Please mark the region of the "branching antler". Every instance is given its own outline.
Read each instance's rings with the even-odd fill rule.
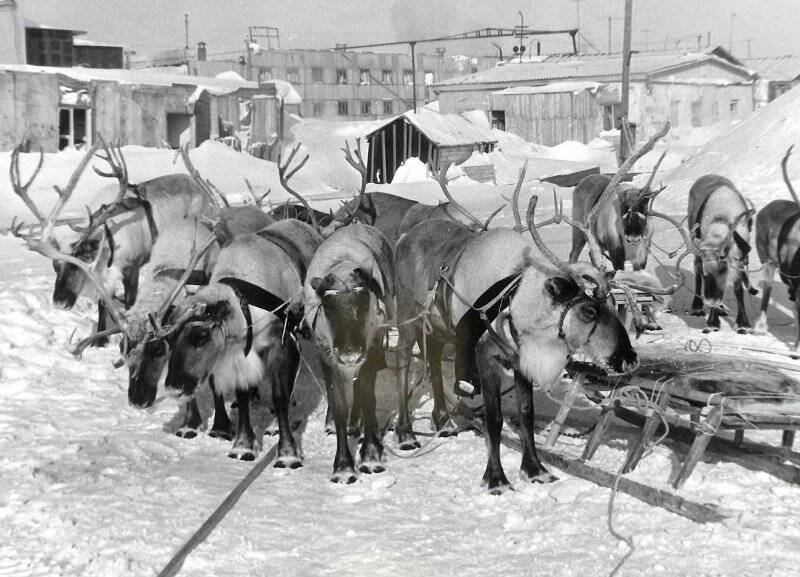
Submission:
[[[792,197],[795,202],[800,206],[800,200],[792,184],[788,174],[787,166],[789,158],[792,153],[794,145],[791,145],[787,150],[785,155],[782,160],[781,165],[783,178]]]
[[[515,222],[514,230],[517,232],[523,232],[526,230],[522,221],[519,209],[519,198],[522,186],[527,170],[527,159],[520,170],[518,180],[515,187],[511,202],[512,206],[512,210]]]
[[[23,184],[20,177],[19,156],[23,149],[23,145],[17,145],[12,152],[9,168],[9,175],[13,190],[17,194],[41,224],[46,220],[35,204],[31,199],[28,193],[29,188],[39,173],[43,165],[44,159],[44,153],[41,147],[39,147],[39,158],[35,169],[27,181]]]
[[[505,208],[506,204],[504,204],[493,211],[487,220],[482,222],[462,205],[454,199],[447,186],[447,180],[446,176],[452,163],[445,168],[437,172],[433,167],[429,165],[429,169],[439,185],[443,193],[451,205],[482,231],[486,231],[491,221]]]
[[[600,197],[587,216],[584,225],[587,242],[589,246],[590,256],[593,265],[601,271],[606,270],[600,247],[594,233],[594,225],[601,210],[610,199],[616,188],[633,165],[645,154],[651,150],[657,141],[666,135],[670,128],[668,121],[660,131],[656,134],[642,147],[626,159],[622,165],[610,180]],[[628,121],[623,118],[623,126]]]
[[[217,187],[212,184],[209,180],[202,177],[191,161],[188,147],[184,146],[180,148],[181,157],[190,175],[198,185],[212,199],[217,198],[219,206],[229,207],[230,205],[226,198]]]
[[[348,140],[345,140],[345,146],[341,149],[345,154],[345,160],[361,175],[361,183],[359,191],[359,202],[365,193],[369,178],[368,169],[363,159],[361,152],[361,139],[356,137],[356,146],[351,150]],[[355,159],[353,156],[355,153]]]
[[[654,166],[649,178],[645,186],[641,189],[643,194],[653,199],[662,191],[666,188],[662,186],[658,191],[654,192],[651,191],[652,183],[657,172],[660,166],[666,155],[666,148]]]
[[[109,147],[99,135],[98,140],[105,153],[106,154],[97,153],[97,157],[103,160],[111,167],[109,172],[102,171],[95,166],[93,169],[97,175],[107,178],[114,178],[118,180],[119,184],[119,190],[116,202],[121,201],[129,189],[128,170],[127,165],[121,150],[121,141],[118,140]]]
[[[533,195],[529,202],[526,217],[526,221],[528,229],[539,251],[558,269],[564,274],[570,278],[574,277],[573,272],[569,265],[560,260],[545,244],[539,233],[538,228],[551,224],[560,222],[562,215],[560,208],[556,205],[556,213],[552,218],[538,224],[534,222],[535,212],[539,199],[538,195]]]
[[[278,170],[280,182],[283,188],[300,202],[306,209],[312,221],[313,227],[319,231],[319,226],[314,212],[304,197],[292,189],[289,185],[289,181],[306,163],[311,156],[307,153],[304,158],[299,162],[295,168],[288,170],[291,163],[300,148],[301,144],[297,143],[292,149],[284,165],[281,161],[281,154],[279,151],[278,162]]]
[[[81,269],[95,286],[106,306],[108,313],[119,327],[123,326],[125,315],[124,311],[118,304],[97,274],[95,262],[86,262],[74,256],[61,252],[52,235],[57,218],[73,194],[82,175],[100,145],[99,139],[86,153],[74,171],[65,187],[54,186],[58,199],[46,219],[30,197],[28,189],[41,168],[42,158],[33,174],[23,186],[21,182],[19,167],[19,153],[12,154],[11,180],[14,191],[26,204],[39,221],[41,228],[38,238],[34,237],[31,226],[27,234],[22,233],[25,222],[16,223],[16,217],[12,222],[11,233],[25,241],[29,249],[51,259],[69,263]]]

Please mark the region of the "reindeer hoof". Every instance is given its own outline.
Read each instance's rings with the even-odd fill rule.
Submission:
[[[300,458],[294,455],[285,455],[277,458],[273,466],[276,468],[280,468],[297,469],[302,467],[302,462]]]
[[[384,466],[379,462],[375,461],[365,461],[360,464],[359,469],[360,472],[366,474],[376,474],[384,472],[386,470]]]
[[[265,436],[273,436],[273,437],[279,434],[279,428],[275,425],[270,425],[265,428],[264,433]]]
[[[702,334],[707,334],[712,333],[719,332],[719,327],[707,327],[702,330]]]
[[[554,482],[558,480],[557,476],[545,470],[538,473],[539,474],[531,475],[523,471],[520,471],[520,479],[527,482],[537,484],[545,484]]]
[[[513,488],[504,476],[502,478],[494,479],[487,481],[485,478],[482,483],[482,487],[491,495],[498,496],[502,495],[508,491],[513,491]]]
[[[705,314],[704,309],[691,309],[690,314],[692,316],[700,317],[705,316]]]
[[[102,348],[106,347],[109,343],[109,339],[107,338],[102,338],[94,340],[92,343],[89,344],[90,347],[97,348]]]
[[[251,449],[243,447],[233,447],[228,454],[228,458],[236,459],[244,461],[251,461],[255,460],[256,455],[254,451]]]
[[[211,437],[217,439],[229,441],[233,439],[234,435],[233,431],[229,429],[212,429],[207,433]]]
[[[644,327],[645,332],[646,331],[661,331],[663,330],[661,326],[659,324],[655,323],[646,323]]]
[[[355,471],[351,470],[345,470],[341,471],[335,471],[330,479],[332,483],[343,484],[350,484],[355,483],[356,479]]]
[[[742,335],[746,334],[750,334],[752,332],[750,328],[751,327],[749,327],[742,326],[737,328],[737,333]]]
[[[198,434],[197,430],[193,428],[187,427],[180,427],[175,433],[175,435],[181,438],[190,439],[195,438]]]
[[[395,429],[395,438],[400,450],[407,451],[414,450],[420,448],[421,446],[412,432],[405,430]]]

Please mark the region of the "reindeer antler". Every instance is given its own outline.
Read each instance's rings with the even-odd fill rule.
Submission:
[[[785,155],[782,160],[781,165],[783,178],[792,197],[795,202],[800,206],[800,200],[792,184],[788,174],[787,166],[789,158],[792,153],[794,145],[791,145],[787,150]]]
[[[102,171],[93,165],[93,169],[97,175],[107,178],[114,178],[118,180],[119,184],[119,190],[116,202],[120,202],[126,194],[129,188],[128,173],[128,168],[121,149],[121,141],[118,140],[109,147],[99,135],[98,140],[106,155],[97,152],[96,156],[106,162],[110,168],[109,172]]]
[[[361,183],[359,193],[359,197],[364,196],[369,179],[368,169],[363,159],[361,152],[361,138],[356,138],[356,146],[351,150],[348,140],[345,140],[345,145],[341,149],[345,154],[345,160],[361,175]],[[356,155],[354,160],[353,153]]]
[[[651,197],[651,198],[655,198],[660,192],[664,190],[664,186],[655,193],[651,193],[651,186],[655,176],[660,166],[666,155],[667,151],[665,149],[654,166],[649,178],[645,186],[641,189],[644,194]]]
[[[446,175],[453,163],[449,163],[447,167],[437,172],[432,165],[429,165],[429,170],[439,184],[440,188],[450,204],[482,231],[487,230],[490,223],[507,205],[505,203],[493,211],[486,221],[482,222],[462,205],[456,201],[450,192],[447,186],[447,180]],[[524,176],[524,172],[520,177]]]
[[[289,185],[289,181],[306,163],[310,157],[309,153],[299,162],[295,168],[288,170],[291,163],[300,148],[301,144],[297,143],[291,150],[285,164],[281,163],[281,154],[279,151],[278,160],[278,170],[280,182],[283,188],[299,201],[306,209],[312,221],[312,226],[319,231],[319,226],[314,212],[304,197],[292,189]]]
[[[188,147],[182,146],[180,149],[180,153],[187,170],[194,180],[204,191],[210,198],[218,198],[221,206],[229,207],[230,205],[227,199],[216,186],[212,184],[210,180],[203,178],[190,160]]]
[[[22,199],[39,221],[41,228],[39,238],[34,237],[31,226],[27,234],[22,233],[25,222],[16,223],[16,217],[12,222],[11,231],[13,235],[25,241],[29,249],[51,259],[69,263],[81,269],[95,286],[106,306],[108,313],[119,327],[124,327],[125,314],[97,274],[94,262],[86,262],[74,256],[61,252],[53,238],[53,228],[59,215],[71,197],[83,173],[100,146],[99,139],[86,153],[74,171],[65,187],[54,186],[58,199],[46,219],[30,197],[28,189],[39,171],[43,161],[41,155],[38,167],[25,184],[21,183],[19,167],[19,147],[15,150],[17,154],[12,154],[12,165],[10,170],[13,190]]]

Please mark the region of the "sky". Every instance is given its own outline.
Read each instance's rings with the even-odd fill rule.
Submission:
[[[229,52],[242,51],[249,26],[278,26],[282,48],[331,48],[338,43],[359,44],[438,36],[486,27],[512,27],[520,22],[519,10],[523,12],[524,22],[538,29],[576,28],[578,6],[584,48],[605,51],[608,45],[608,20],[611,16],[611,43],[613,52],[622,48],[624,0],[430,0],[17,0],[23,16],[47,25],[70,27],[87,31],[87,39],[124,44],[137,53],[134,60],[160,50],[184,48],[184,13],[189,15],[189,46],[194,47],[198,41],[206,41],[210,58],[224,58]],[[800,0],[634,0],[632,44],[635,50],[696,47],[700,34],[704,46],[710,31],[712,44],[728,47],[733,30],[733,53],[739,56],[765,56],[800,53]],[[446,44],[447,53],[498,54],[494,41],[509,55],[514,42],[513,38]],[[565,52],[571,48],[567,37],[542,37],[542,52]],[[417,50],[433,52],[435,45],[423,45]],[[406,51],[407,46],[381,50]]]

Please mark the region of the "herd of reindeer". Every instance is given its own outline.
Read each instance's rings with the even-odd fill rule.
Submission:
[[[483,484],[495,494],[510,486],[500,463],[501,381],[513,376],[523,450],[520,479],[544,483],[554,479],[538,459],[534,438],[533,386],[546,386],[560,379],[574,356],[612,374],[625,375],[638,369],[638,355],[611,302],[612,290],[628,298],[638,330],[657,329],[651,310],[634,306],[635,292],[669,296],[684,284],[680,262],[692,254],[696,280],[692,314],[702,315],[708,306],[707,330],[719,329],[729,268],[738,305],[737,330],[750,331],[743,300],[745,288],[755,295],[747,276],[751,229],[757,223],[756,247],[765,272],[762,310],[755,331],[765,331],[771,281],[777,268],[800,312],[800,204],[785,171],[791,147],[783,160],[783,174],[794,200],[774,200],[758,213],[729,180],[717,175],[702,176],[689,190],[687,223],[652,209],[659,190],[650,189],[661,159],[642,189],[624,180],[630,169],[669,129],[668,125],[623,163],[616,175],[588,175],[574,189],[571,217],[555,198],[553,216],[536,223],[537,195],[531,198],[524,219],[518,207],[524,167],[510,202],[516,225],[488,227],[499,209],[483,222],[454,199],[447,188],[446,169],[434,174],[448,202],[430,206],[382,192],[366,192],[368,176],[359,145],[343,147],[347,162],[362,175],[359,193],[335,212],[315,211],[289,181],[308,159],[292,164],[300,145],[277,167],[281,184],[299,202],[272,208],[261,201],[234,207],[192,165],[187,151],[181,151],[189,174],[173,174],[131,185],[121,148],[99,141],[86,152],[65,187],[54,186],[58,200],[46,215],[27,192],[45,161],[43,153],[27,181],[20,176],[19,147],[11,155],[10,176],[13,189],[37,219],[39,224],[12,223],[11,232],[53,262],[56,275],[53,304],[69,309],[86,288],[99,295],[97,330],[72,348],[76,358],[89,346],[106,346],[111,335],[121,334],[119,367],[128,366],[128,402],[141,408],[152,405],[165,370],[165,389],[186,401],[179,437],[196,437],[203,421],[194,394],[206,382],[213,394],[215,411],[208,435],[233,441],[229,457],[253,461],[258,449],[249,411],[260,390],[270,390],[279,433],[276,467],[299,468],[302,462],[289,420],[293,387],[299,369],[301,339],[314,341],[328,399],[327,430],[337,435],[332,482],[353,483],[358,475],[384,471],[383,432],[376,418],[375,375],[387,367],[388,329],[397,329],[398,410],[393,432],[400,450],[420,447],[411,426],[409,374],[415,344],[424,355],[433,395],[432,423],[440,435],[453,434],[441,365],[444,346],[454,346],[455,394],[483,397],[489,449]],[[60,244],[53,231],[84,170],[96,156],[109,165],[108,171],[93,170],[120,183],[117,199],[89,213],[87,226],[71,225],[78,239]],[[644,270],[650,246],[652,217],[665,220],[681,234],[683,251],[675,260],[673,285],[665,286]],[[563,222],[574,228],[571,255],[566,263],[547,247],[538,229]],[[354,431],[362,436],[356,462],[347,441]],[[238,413],[235,431],[226,409],[226,399]],[[590,261],[578,260],[586,244]]]

